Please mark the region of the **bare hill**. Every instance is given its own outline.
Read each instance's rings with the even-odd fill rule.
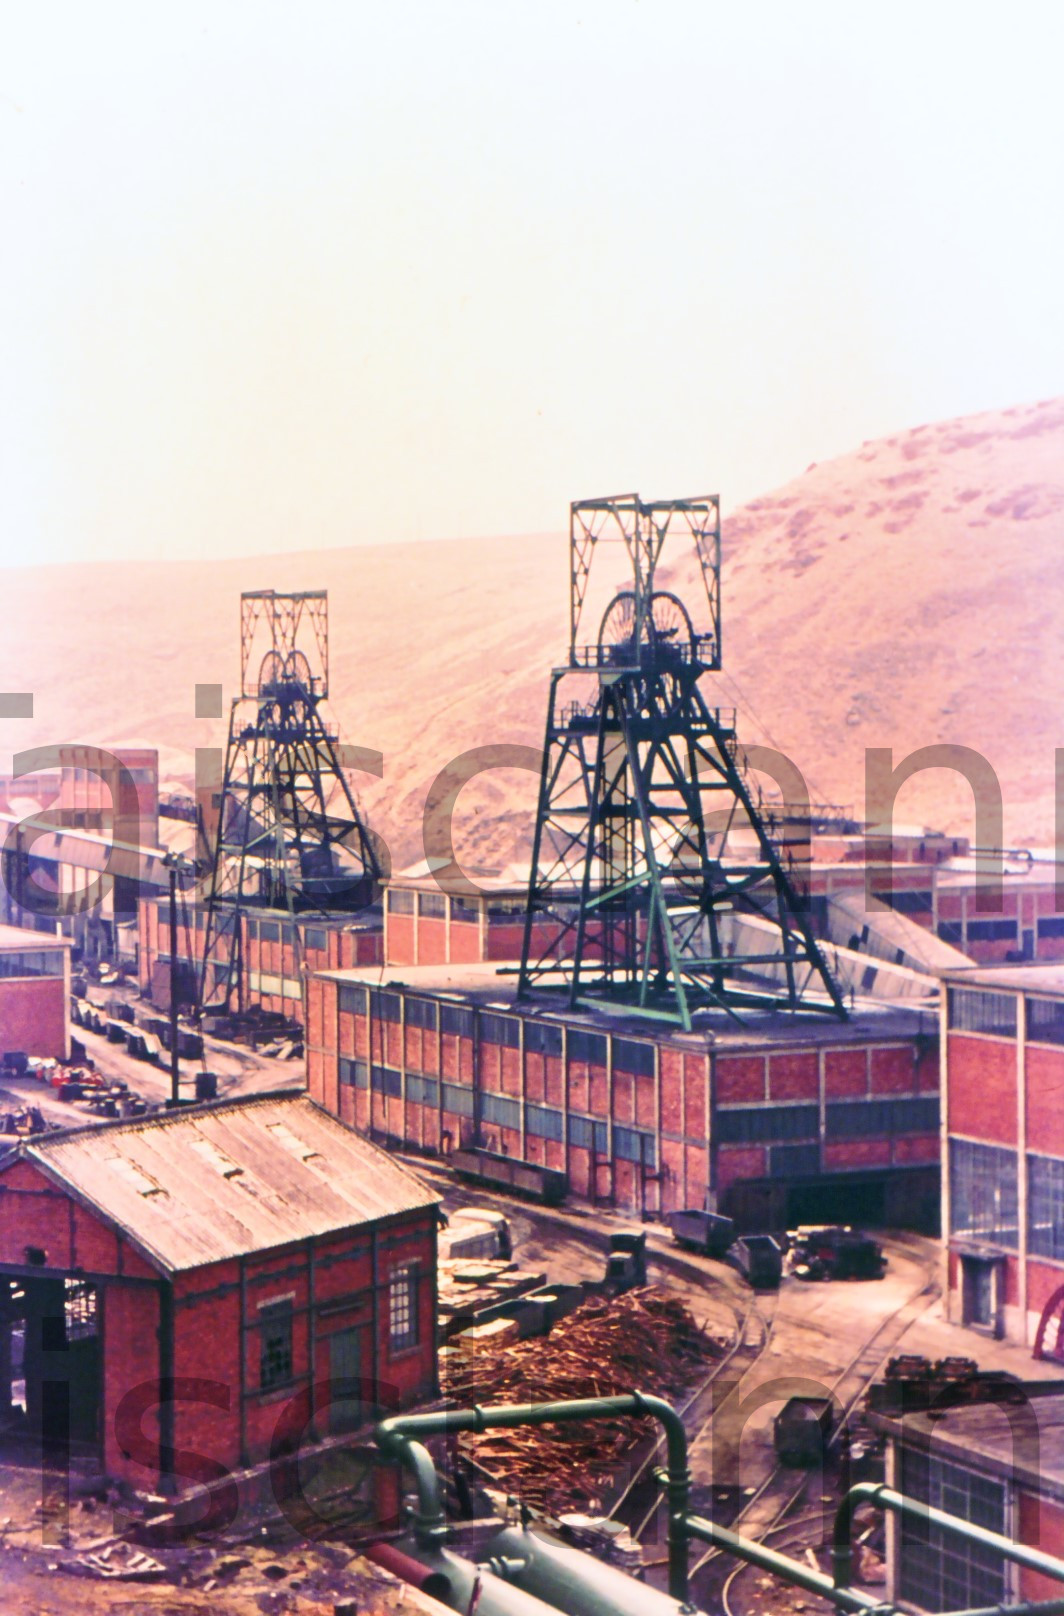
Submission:
[[[725,522],[724,674],[709,682],[721,703],[741,707],[746,737],[777,744],[803,769],[816,796],[863,809],[865,748],[892,746],[896,763],[913,749],[944,741],[978,749],[1002,782],[1008,839],[1046,844],[1052,839],[1054,748],[1063,744],[1064,399],[914,429],[808,471],[780,490],[737,511]],[[158,745],[166,775],[191,779],[195,748],[224,745],[224,724],[194,717],[194,684],[221,682],[228,702],[238,675],[238,593],[252,587],[330,590],[332,712],[346,741],[384,753],[384,779],[362,778],[360,792],[398,867],[422,856],[421,818],[430,784],[453,758],[473,748],[541,743],[548,667],[564,653],[567,628],[567,551],[559,535],[363,547],[204,564],[156,561],[13,569],[0,573],[4,594],[0,689],[33,691],[34,719],[0,721],[0,773],[17,749],[60,742]],[[460,848],[484,865],[527,856],[525,833],[536,787],[532,773],[507,768],[481,777],[459,798],[455,819]],[[899,796],[898,817],[970,831],[971,795],[964,783],[938,769],[914,779]]]

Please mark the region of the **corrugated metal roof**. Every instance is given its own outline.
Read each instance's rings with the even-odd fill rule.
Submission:
[[[435,1205],[440,1197],[389,1156],[300,1095],[262,1097],[117,1124],[96,1125],[25,1144],[23,1153],[124,1231],[156,1266],[168,1272],[183,1271]]]

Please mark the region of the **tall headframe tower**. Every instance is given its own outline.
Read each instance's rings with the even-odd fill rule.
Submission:
[[[326,591],[283,593],[260,591],[241,595],[241,686],[232,704],[217,831],[211,870],[200,996],[201,1009],[232,1010],[241,972],[242,931],[239,911],[251,907],[324,912],[357,910],[370,902],[381,873],[377,855],[341,766],[336,732],[327,726],[321,706],[328,694],[329,647]]]
[[[646,503],[631,495],[572,504],[570,538],[570,639],[568,663],[552,672],[519,987],[520,994],[565,985],[572,1006],[610,1003],[691,1026],[694,1013],[717,1006],[736,1015],[742,1006],[816,1009],[845,1019],[845,1008],[809,926],[803,904],[770,834],[736,739],[734,714],[709,707],[700,686],[702,675],[721,668],[719,500],[715,497]]]

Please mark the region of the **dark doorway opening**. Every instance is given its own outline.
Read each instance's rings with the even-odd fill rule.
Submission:
[[[83,1279],[28,1274],[0,1279],[0,1431],[59,1449],[97,1447],[100,1436],[101,1380],[99,1300],[97,1288]]]

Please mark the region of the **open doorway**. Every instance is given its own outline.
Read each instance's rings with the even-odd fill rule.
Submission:
[[[97,1446],[100,1433],[101,1378],[98,1288],[83,1279],[46,1276],[32,1273],[0,1279],[0,1432],[54,1446]]]

